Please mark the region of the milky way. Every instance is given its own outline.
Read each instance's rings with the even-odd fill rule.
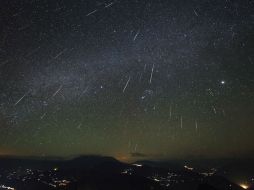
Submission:
[[[0,66],[0,154],[46,156],[70,156],[84,154],[95,154],[115,156],[120,159],[138,159],[151,158],[155,159],[197,157],[215,158],[240,156],[253,156],[254,144],[252,135],[254,131],[254,77],[253,73],[254,55],[254,1],[226,0],[193,0],[189,1],[175,0],[132,0],[99,1],[89,0],[84,1],[50,0],[25,0],[21,1],[1,1],[1,7]]]

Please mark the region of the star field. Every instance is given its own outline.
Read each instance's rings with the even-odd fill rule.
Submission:
[[[44,156],[69,156],[85,154],[110,155],[124,160],[139,159],[168,159],[192,157],[211,158],[253,156],[254,145],[253,141],[254,85],[253,69],[254,59],[254,1],[226,0],[183,1],[122,0],[109,1],[105,0],[79,0],[75,1],[59,0],[54,1],[46,0],[1,1],[0,66],[0,154]]]

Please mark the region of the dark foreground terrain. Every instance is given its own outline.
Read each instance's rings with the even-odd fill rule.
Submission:
[[[0,161],[0,190],[8,189],[11,190],[82,190],[116,190],[120,189],[125,190],[168,190],[239,190],[244,189],[239,185],[235,184],[226,179],[226,178],[223,174],[228,170],[224,168],[224,172],[220,169],[213,168],[207,165],[207,168],[197,169],[187,165],[182,165],[182,163],[172,164],[159,162],[143,161],[137,162],[133,164],[126,164],[109,157],[89,156],[85,156],[66,161],[67,160],[58,161],[33,159],[1,158]]]

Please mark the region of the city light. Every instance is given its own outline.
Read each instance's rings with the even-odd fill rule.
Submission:
[[[137,167],[142,167],[142,165],[140,164],[132,164]]]
[[[240,184],[240,186],[244,189],[248,189],[248,185],[244,184]]]
[[[190,167],[186,165],[183,167],[188,170],[192,170],[191,171],[195,168]]]

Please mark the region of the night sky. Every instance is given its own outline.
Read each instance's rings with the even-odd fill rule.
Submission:
[[[109,0],[1,0],[0,5],[0,155],[51,156],[65,157],[88,154],[113,156],[121,160],[150,159],[215,158],[254,157],[254,0],[248,0]]]

